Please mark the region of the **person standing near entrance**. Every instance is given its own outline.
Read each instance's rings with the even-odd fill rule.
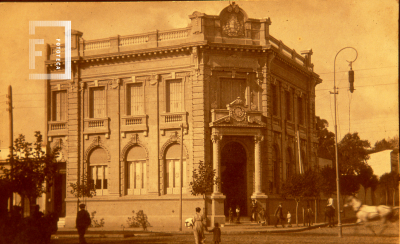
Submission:
[[[240,223],[240,209],[239,205],[237,205],[236,210],[237,218],[236,219],[236,223]]]
[[[307,213],[306,211],[307,217],[307,223],[309,227],[312,225],[313,212],[310,206],[309,205],[308,203],[307,206]]]
[[[284,218],[283,214],[282,203],[280,202],[275,212],[275,217],[277,218],[275,226],[276,228],[279,223],[280,220],[281,223],[283,228],[285,227],[284,224]]]
[[[79,206],[80,210],[77,215],[76,222],[76,227],[78,231],[79,237],[79,243],[81,244],[85,244],[87,243],[84,237],[85,233],[87,229],[90,225],[91,223],[91,219],[89,214],[87,210],[85,210],[85,204],[80,204]]]
[[[204,233],[204,227],[203,223],[204,219],[203,215],[200,214],[201,210],[201,208],[200,207],[196,207],[196,214],[193,218],[193,222],[194,222],[192,227],[193,229],[195,240],[195,244],[200,244],[204,243],[205,236]]]

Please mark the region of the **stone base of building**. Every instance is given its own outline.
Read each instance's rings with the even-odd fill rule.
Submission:
[[[212,203],[211,222],[211,227],[215,226],[214,225],[214,223],[225,224],[224,205],[224,201],[226,197],[221,193],[214,193],[211,195]]]
[[[181,221],[179,217],[179,206],[180,208],[179,196],[166,197],[162,196],[157,198],[146,196],[142,196],[138,199],[133,199],[130,197],[122,197],[106,199],[90,199],[85,201],[86,208],[92,218],[94,212],[93,225],[96,220],[99,224],[103,218],[104,223],[104,227],[123,228],[128,228],[128,218],[136,217],[136,213],[141,210],[147,215],[150,225],[156,227],[166,227],[179,229]],[[204,200],[202,197],[184,196],[182,203],[182,228],[185,228],[184,223],[187,218],[192,218],[195,214],[195,208],[198,207],[204,208]],[[77,211],[77,204],[76,200],[66,200],[66,207],[67,210],[65,220],[65,228],[75,228]]]

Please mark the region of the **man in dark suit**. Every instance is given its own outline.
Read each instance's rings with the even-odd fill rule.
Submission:
[[[275,226],[276,228],[279,223],[280,220],[283,228],[285,227],[284,224],[284,220],[282,207],[282,203],[280,202],[275,212],[275,216],[277,219]]]
[[[80,204],[79,206],[80,210],[77,215],[76,222],[76,227],[78,231],[79,237],[79,243],[81,244],[85,244],[87,243],[84,237],[85,233],[87,229],[90,225],[91,223],[91,219],[89,214],[87,210],[85,210],[85,204]]]

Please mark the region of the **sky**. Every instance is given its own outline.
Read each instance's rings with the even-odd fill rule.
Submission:
[[[316,114],[329,122],[329,130],[334,131],[334,101],[332,94],[334,83],[334,67],[336,71],[336,85],[339,89],[338,99],[338,141],[348,132],[358,132],[361,139],[369,141],[373,145],[378,140],[399,135],[398,70],[398,35],[399,3],[394,0],[338,0],[334,1],[322,0],[267,0],[263,1],[235,1],[246,12],[249,18],[270,18],[272,22],[269,30],[271,35],[299,53],[302,50],[313,49],[312,61],[315,71],[324,81],[316,87]],[[35,130],[45,131],[44,114],[44,80],[29,80],[29,73],[42,73],[44,69],[44,60],[36,57],[35,70],[29,70],[29,38],[44,38],[46,43],[56,43],[56,39],[64,36],[61,28],[37,28],[36,35],[29,35],[29,21],[60,20],[70,20],[74,29],[83,32],[83,39],[88,40],[148,32],[156,30],[165,30],[185,27],[190,23],[189,15],[196,11],[212,15],[219,15],[220,11],[228,5],[229,1],[209,1],[205,2],[142,2],[120,3],[0,3],[0,43],[1,47],[0,56],[0,148],[8,147],[8,133],[9,123],[6,100],[7,88],[10,84],[13,90],[14,114],[14,138],[19,134],[25,134],[28,140],[33,141]],[[338,54],[334,65],[335,55],[344,47],[354,47],[359,54],[351,67],[355,72],[355,93],[349,93],[347,73],[350,67],[348,61],[355,60],[356,52],[349,48],[343,50]],[[42,45],[36,45],[38,50],[44,50]]]

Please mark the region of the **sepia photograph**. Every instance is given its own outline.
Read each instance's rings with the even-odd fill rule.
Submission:
[[[346,1],[308,0],[261,0],[257,1],[179,1],[105,2],[0,2],[0,68],[0,243],[20,244],[129,243],[399,243],[399,6],[399,1],[357,0]]]

